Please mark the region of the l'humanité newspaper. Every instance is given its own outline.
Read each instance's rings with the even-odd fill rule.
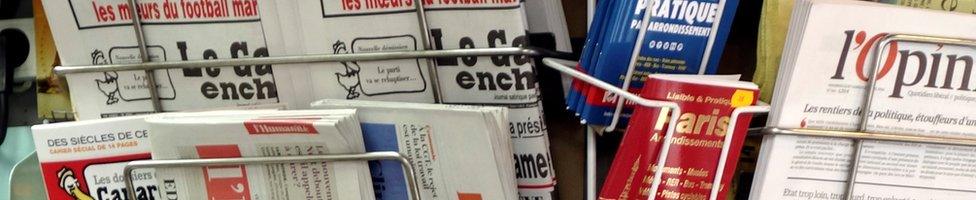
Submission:
[[[787,51],[777,85],[769,127],[857,131],[862,113],[867,116],[866,132],[964,138],[976,137],[976,88],[972,71],[976,49],[952,45],[897,41],[879,50],[880,64],[874,54],[876,46],[887,34],[900,33],[960,38],[971,37],[976,18],[972,15],[908,8],[872,3],[827,0],[823,1],[798,1],[797,6],[810,6],[806,22],[791,29]],[[864,140],[853,190],[853,199],[976,199],[976,186],[969,183],[976,181],[975,147]],[[751,199],[840,199],[845,195],[854,143],[849,139],[777,135],[765,138]],[[869,107],[864,107],[869,75],[876,68],[876,87]]]
[[[263,25],[269,22],[262,19],[262,13],[258,11],[265,1],[247,0],[192,0],[188,1],[154,0],[139,0],[136,5],[142,23],[149,60],[156,62],[264,57],[272,56],[266,46],[267,37]],[[140,51],[132,23],[131,8],[125,0],[43,0],[62,63],[67,66],[120,64],[141,62]],[[275,103],[287,103],[292,86],[281,69],[275,69],[270,65],[247,65],[212,68],[154,70],[154,75],[163,109],[169,111],[215,107],[240,106]],[[72,89],[71,96],[78,119],[82,120],[142,114],[153,112],[145,71],[108,71],[67,75],[67,80]]]
[[[176,113],[160,115],[146,119],[155,134],[150,139],[155,144],[168,144],[151,146],[153,159],[178,159],[299,156],[335,154],[357,154],[365,152],[362,133],[354,110],[330,110],[274,111],[221,111],[201,113]],[[308,162],[273,164],[239,165],[175,168],[161,168],[156,170],[156,179],[159,184],[167,187],[159,189],[161,194],[172,199],[260,199],[275,200],[298,199],[374,199],[368,167],[364,161]]]

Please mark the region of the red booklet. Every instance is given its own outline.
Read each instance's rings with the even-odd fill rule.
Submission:
[[[687,75],[650,75],[641,93],[642,98],[672,101],[678,103],[682,110],[673,136],[660,187],[654,193],[658,199],[708,199],[727,130],[733,110],[738,107],[753,105],[758,97],[758,88],[754,83],[737,81],[737,77],[727,76]],[[638,106],[618,150],[600,193],[600,199],[647,199],[649,194],[660,150],[668,125],[668,109],[642,107]],[[751,115],[742,115],[737,122],[731,146],[720,187],[719,199],[725,199],[743,143]]]

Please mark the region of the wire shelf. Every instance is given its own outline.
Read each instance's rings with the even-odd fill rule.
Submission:
[[[57,74],[66,74],[117,71],[136,70],[146,71],[148,83],[154,83],[153,70],[185,68],[217,67],[241,65],[275,64],[383,60],[417,58],[429,61],[432,82],[436,83],[436,65],[429,58],[472,56],[519,55],[538,57],[547,57],[541,51],[521,47],[442,50],[430,50],[429,31],[422,31],[424,50],[416,51],[348,54],[334,55],[330,54],[252,58],[186,61],[170,62],[148,62],[148,58],[143,30],[139,18],[135,17],[132,24],[137,36],[142,63],[87,66],[59,66],[54,69]],[[150,160],[129,162],[125,169],[125,177],[126,186],[130,191],[133,187],[131,177],[132,170],[139,168],[208,166],[219,165],[234,165],[336,161],[397,160],[407,172],[407,182],[412,199],[419,199],[419,189],[416,185],[414,171],[408,158],[396,152],[373,152],[375,153],[309,156],[234,158],[210,159]],[[855,140],[855,147],[849,180],[855,180],[857,172],[858,157],[861,147],[861,140],[876,140],[976,146],[976,139],[927,137],[864,132],[867,117],[862,116],[861,130],[855,132],[769,127],[762,129],[765,135],[793,135],[823,137],[847,138]],[[676,102],[650,100],[626,91],[631,79],[625,79],[623,89],[573,69],[576,63],[552,58],[542,58],[543,65],[607,91],[643,107],[671,109],[670,124],[676,124],[681,113],[681,109]],[[761,104],[736,108],[732,114],[721,155],[718,159],[715,177],[710,192],[709,199],[717,199],[721,178],[725,172],[724,164],[727,159],[731,140],[734,136],[735,129],[749,127],[734,127],[740,115],[770,112],[771,106]],[[884,47],[893,42],[902,41],[959,45],[976,47],[976,41],[963,39],[901,34],[890,34],[877,44],[874,52],[876,56],[880,51],[879,46]],[[595,133],[589,131],[587,143],[587,173],[588,199],[595,199]],[[657,191],[660,185],[665,162],[669,156],[670,145],[662,145],[650,191]],[[147,84],[154,109],[157,113],[163,111],[155,84]],[[420,30],[427,30],[428,25],[421,4],[415,4]],[[869,90],[863,106],[869,107],[872,101],[875,82],[872,71],[868,86]],[[668,126],[664,139],[664,144],[670,144],[675,132],[675,126]],[[623,101],[619,101],[610,129],[616,127]],[[848,192],[853,189],[853,181],[848,181]],[[628,78],[633,72],[633,64],[628,68]],[[128,0],[130,7],[134,7],[136,0]],[[654,200],[657,195],[649,195],[649,199]],[[648,26],[646,18],[641,27]],[[135,9],[131,9],[130,14],[135,16]],[[851,193],[847,192],[847,199],[851,199]],[[134,199],[134,193],[128,193]]]

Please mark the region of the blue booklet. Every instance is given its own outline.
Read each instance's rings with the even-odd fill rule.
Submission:
[[[604,29],[606,36],[602,38],[602,48],[594,66],[598,69],[592,70],[592,76],[618,87],[623,86],[623,76],[627,70],[639,32],[645,9],[644,1],[634,0],[622,0],[613,8],[615,13],[610,19],[608,26]],[[586,97],[585,101],[586,105],[581,114],[582,119],[593,125],[608,125],[613,117],[613,112],[616,106],[615,95],[599,88],[591,87],[585,91]]]
[[[662,73],[687,74],[714,74],[717,70],[720,59],[739,0],[697,0],[675,1],[669,0],[651,1],[649,12],[650,16],[645,36],[641,43],[638,58],[632,59],[634,48],[638,40],[637,36],[644,17],[646,5],[638,0],[623,0],[625,5],[613,8],[624,15],[611,18],[603,30],[605,35],[596,66],[590,71],[593,76],[622,88],[625,76],[631,78],[629,91],[634,92],[639,91],[643,86],[643,82],[649,74]],[[581,110],[581,118],[591,125],[610,125],[617,103],[616,96],[598,88],[589,87],[583,94],[585,104]],[[618,127],[626,127],[633,105],[627,105],[621,114]],[[626,74],[631,63],[635,62],[633,74]]]
[[[598,55],[600,46],[599,43],[603,35],[604,31],[601,31],[606,23],[607,19],[611,12],[607,12],[608,8],[613,2],[617,2],[617,0],[603,0],[598,2],[587,36],[579,62],[576,69],[586,74],[587,73],[592,70],[593,64],[590,62],[596,60],[595,55]],[[566,104],[569,110],[575,111],[578,116],[583,106],[582,101],[583,93],[588,85],[581,81],[577,80],[573,80],[572,87],[568,95]]]

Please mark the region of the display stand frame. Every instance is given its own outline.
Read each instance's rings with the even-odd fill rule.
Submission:
[[[678,117],[681,115],[681,110],[677,103],[668,101],[651,100],[646,99],[576,70],[568,66],[576,66],[570,61],[562,61],[551,58],[543,58],[544,65],[557,70],[589,84],[615,94],[628,101],[632,101],[637,105],[652,108],[670,109],[669,124],[677,124]],[[729,130],[725,136],[722,151],[717,161],[716,175],[713,179],[709,195],[711,200],[716,200],[720,189],[721,178],[725,172],[725,162],[728,158],[728,153],[731,147],[731,141],[735,136],[737,120],[744,114],[750,114],[765,113],[769,112],[769,105],[756,105],[739,107],[733,110],[727,130]],[[658,154],[658,159],[655,165],[656,167],[650,190],[655,192],[659,188],[664,169],[670,150],[670,145],[663,145]],[[587,172],[588,176],[587,181],[588,189],[595,189],[595,177],[590,175],[595,174],[595,158],[587,158]],[[596,154],[595,141],[597,136],[592,127],[588,128],[587,151],[587,155]],[[675,132],[675,126],[669,126],[664,135],[663,144],[670,144]],[[657,195],[649,195],[649,200],[654,200]],[[588,199],[597,199],[594,192]]]
[[[185,61],[148,62],[145,40],[139,18],[133,18],[133,26],[136,31],[142,63],[87,66],[57,66],[53,72],[63,75],[67,74],[114,71],[143,70],[147,72],[147,83],[154,83],[152,70],[169,69],[233,66],[238,65],[277,64],[405,59],[415,58],[422,59],[451,57],[476,56],[516,55],[538,57],[545,57],[540,51],[529,48],[512,47],[445,50],[430,50],[429,35],[423,6],[415,3],[422,35],[424,35],[424,51],[365,53],[333,55],[329,54],[251,58]],[[419,199],[419,194],[410,160],[397,152],[376,152],[372,153],[307,156],[200,159],[132,161],[125,166],[126,187],[131,190],[132,186],[131,174],[133,169],[156,167],[194,167],[224,165],[270,164],[302,162],[388,160],[398,160],[407,172],[407,183],[413,199]],[[849,180],[854,180],[856,176],[861,140],[876,140],[976,146],[976,139],[927,137],[864,132],[867,118],[862,116],[861,131],[855,132],[766,127],[762,131],[767,135],[793,135],[855,139],[855,151],[852,155],[851,176]],[[543,58],[543,65],[615,94],[619,97],[645,107],[671,109],[669,123],[675,125],[682,111],[676,102],[649,100],[571,68],[577,63],[549,58]],[[771,106],[761,104],[737,108],[733,111],[723,147],[718,164],[709,199],[715,200],[719,191],[731,140],[734,136],[736,120],[743,114],[768,113]],[[875,56],[880,52],[880,48],[897,41],[920,42],[972,46],[976,47],[976,41],[963,39],[901,34],[890,34],[875,46]],[[595,199],[595,144],[596,134],[591,127],[587,130],[587,189],[588,199]],[[660,185],[670,145],[663,145],[660,150],[655,172],[650,191],[657,191]],[[164,110],[159,99],[155,84],[148,84],[154,111],[160,112]],[[670,144],[674,135],[674,126],[669,126],[665,134],[664,143]],[[867,96],[864,106],[869,108],[874,92],[867,92]],[[875,89],[872,70],[868,88],[871,91]],[[430,63],[431,73],[436,73],[436,65]],[[852,190],[854,181],[848,181],[848,191]],[[127,0],[131,7],[135,7],[135,0]],[[131,15],[136,16],[135,9],[130,9]],[[649,195],[649,199],[653,200],[658,195]],[[641,27],[647,27],[646,18]],[[436,76],[432,76],[432,82],[437,82]],[[851,199],[851,193],[847,192],[847,199]],[[634,72],[631,65],[628,75]],[[619,110],[614,118],[619,117]]]
[[[364,61],[377,60],[435,58],[473,56],[492,56],[507,55],[545,57],[541,51],[528,48],[513,47],[501,48],[488,48],[441,50],[430,50],[394,52],[344,54],[327,54],[254,58],[152,62],[144,58],[148,58],[142,28],[138,18],[133,18],[133,27],[136,33],[143,62],[139,63],[125,64],[62,66],[55,67],[54,72],[60,75],[80,73],[138,70],[146,71],[148,76],[152,76],[153,70],[251,65],[314,63],[319,62]],[[370,153],[364,154],[338,155],[323,155],[327,157],[305,156],[297,156],[271,162],[272,158],[262,157],[223,159],[196,159],[133,161],[127,164],[127,173],[131,173],[131,169],[149,167],[200,166],[225,165],[229,163],[242,164],[252,164],[289,162],[312,159],[325,160],[334,159],[327,156],[346,156],[342,158],[356,157],[360,160],[368,160]],[[676,123],[681,112],[677,104],[673,102],[651,100],[645,99],[556,62],[546,57],[543,61],[547,66],[601,88],[615,93],[628,100],[633,101],[642,106],[671,109],[670,123]],[[152,77],[147,77],[147,83],[154,111],[163,112],[161,101],[156,94],[156,85],[152,83]],[[768,112],[768,106],[748,106],[735,109],[733,119],[737,119],[739,114]],[[667,156],[662,156],[657,162],[659,163],[652,189],[656,189],[659,184]],[[416,10],[421,28],[427,27],[427,22],[424,16],[424,9],[417,3]],[[674,127],[669,127],[664,140],[669,144],[674,134]],[[662,155],[666,155],[670,148],[666,144],[661,151]],[[595,154],[595,148],[587,148],[588,154]],[[436,66],[430,64],[432,73],[436,73]],[[731,140],[733,134],[726,134],[726,141]],[[723,152],[721,160],[726,160],[727,154]],[[717,193],[719,187],[713,187],[712,193]],[[129,5],[134,5],[136,0],[129,0]],[[432,76],[432,82],[437,82],[436,76]],[[729,130],[734,130],[734,120]],[[716,178],[713,182],[718,183],[721,178]],[[130,176],[124,178],[131,183]],[[729,145],[725,145],[723,149],[728,150]],[[420,31],[426,35],[430,34],[426,31]],[[425,44],[425,49],[429,49],[429,44]],[[595,180],[588,178],[590,183]]]
[[[792,135],[854,139],[854,146],[847,184],[847,191],[853,191],[855,183],[856,178],[862,144],[862,140],[872,140],[954,145],[976,146],[976,138],[933,137],[886,133],[872,133],[866,132],[868,119],[867,112],[863,112],[861,117],[859,131],[842,131],[771,127],[763,127],[761,132],[765,135]],[[868,85],[863,107],[869,108],[874,100],[873,92],[876,88],[875,69],[882,64],[884,58],[877,56],[895,42],[910,42],[965,46],[976,48],[976,40],[909,34],[889,34],[884,37],[874,46],[875,64],[870,68]],[[547,58],[542,61],[548,66],[558,70],[577,79],[615,94],[640,106],[660,108],[673,108],[673,102],[648,100],[606,83],[586,74],[577,71],[571,67],[577,64],[569,61],[559,61]],[[595,162],[596,147],[595,140],[598,135],[595,130],[611,131],[615,129],[611,126],[604,129],[593,127],[587,128],[587,171],[588,199],[596,199],[595,176],[596,171]],[[717,199],[719,178],[724,173],[722,163],[727,160],[728,146],[732,134],[728,134],[725,141],[711,192],[708,199],[713,200]],[[659,155],[666,155],[659,157],[656,171],[650,191],[656,191],[660,185],[663,162],[667,158],[669,145],[663,145]],[[756,106],[748,106],[735,109],[731,117],[732,120],[738,119],[741,114],[768,113],[771,108],[761,103]],[[669,128],[665,138],[665,144],[669,144],[674,130]],[[846,199],[852,199],[853,192],[846,192]],[[729,130],[735,130],[735,121],[731,121]],[[674,109],[672,116],[680,115],[680,110]],[[619,106],[614,115],[615,119],[619,117]],[[628,70],[627,77],[631,77],[633,70]],[[648,199],[652,200],[657,197],[651,194]],[[626,81],[624,89],[629,81]]]

